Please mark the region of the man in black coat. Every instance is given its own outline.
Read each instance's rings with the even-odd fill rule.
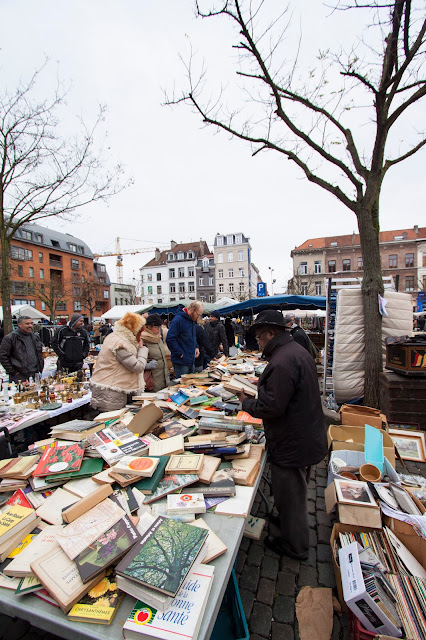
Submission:
[[[9,382],[25,381],[43,371],[44,363],[42,352],[42,345],[37,335],[33,333],[33,320],[27,316],[21,316],[18,321],[18,326],[16,330],[6,335],[3,339],[0,348],[0,361],[9,376]]]
[[[290,330],[290,334],[292,335],[293,339],[303,347],[312,355],[311,344],[310,340],[303,328],[298,325],[295,321],[295,315],[287,315],[284,320],[286,327]]]
[[[216,357],[220,349],[219,350],[221,344],[223,348],[223,352],[227,357],[229,354],[229,347],[226,333],[225,328],[220,319],[220,313],[217,311],[213,311],[210,315],[209,322],[205,326],[205,330],[208,337],[213,348]]]
[[[52,340],[51,346],[58,356],[58,369],[66,370],[73,372],[82,369],[84,358],[86,358],[89,352],[90,346],[89,338],[87,332],[83,327],[84,323],[84,319],[82,315],[78,313],[74,313],[71,318],[70,322],[57,330]]]
[[[311,355],[295,341],[285,327],[285,320],[280,312],[269,310],[260,313],[252,327],[259,346],[269,363],[258,380],[258,399],[251,399],[240,393],[243,411],[263,420],[271,469],[272,489],[279,518],[270,518],[280,529],[281,536],[268,536],[265,540],[266,546],[280,555],[284,554],[302,560],[308,558],[309,546],[309,530],[307,506],[307,491],[311,466],[320,462],[327,453],[327,442],[316,368]]]

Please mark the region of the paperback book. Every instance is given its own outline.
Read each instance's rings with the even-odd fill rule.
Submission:
[[[191,493],[202,493],[206,497],[230,497],[235,495],[235,488],[234,473],[231,462],[222,462],[219,466],[218,470],[214,473],[211,482],[207,485],[201,482],[197,482],[191,486]]]
[[[66,471],[78,471],[81,467],[84,451],[84,450],[78,443],[65,447],[59,447],[46,449],[41,458],[36,468],[33,472],[33,477],[42,477],[54,474],[64,473]]]
[[[153,494],[145,499],[145,504],[149,504],[164,497],[173,492],[180,490],[185,487],[193,484],[197,482],[198,478],[197,474],[181,474],[177,475],[166,475],[158,485],[157,488]]]
[[[87,440],[96,450],[109,465],[115,464],[119,460],[126,455],[134,455],[142,453],[143,450],[146,450],[146,445],[123,424],[118,422],[109,427],[106,427],[95,433],[88,436]]]
[[[66,617],[72,621],[78,621],[90,623],[107,624],[111,623],[124,595],[124,593],[118,589],[115,576],[112,568],[109,568],[105,577],[101,580],[84,596],[72,608]]]
[[[124,456],[113,467],[114,472],[118,472],[140,477],[152,477],[153,474],[157,466],[159,461],[158,457],[146,457]]]
[[[193,473],[198,474],[203,466],[204,454],[181,454],[179,455],[172,455],[165,469],[166,474],[189,474]]]
[[[190,513],[197,514],[206,512],[206,507],[203,494],[200,493],[196,494],[184,493],[178,494],[169,494],[167,497],[167,511],[169,514]]]

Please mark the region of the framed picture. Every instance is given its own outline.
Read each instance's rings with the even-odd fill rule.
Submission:
[[[416,432],[403,430],[389,429],[389,434],[392,439],[395,446],[402,459],[422,462],[426,462],[425,453],[425,434],[421,431]]]
[[[335,479],[335,482],[338,501],[343,503],[364,506],[376,506],[376,503],[372,494],[366,482]]]

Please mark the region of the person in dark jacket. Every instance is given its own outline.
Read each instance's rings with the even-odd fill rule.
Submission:
[[[40,340],[37,335],[33,333],[33,320],[27,316],[21,316],[18,321],[18,325],[16,330],[6,335],[3,339],[0,348],[0,361],[9,376],[9,381],[14,382],[23,381],[35,376],[35,374],[43,371],[44,363],[42,352],[42,345]]]
[[[58,329],[53,337],[51,345],[58,357],[59,364],[58,369],[67,370],[71,372],[82,369],[84,359],[88,355],[90,347],[89,337],[87,331],[83,328],[84,320],[82,315],[74,312],[68,324]]]
[[[281,536],[268,536],[265,540],[266,546],[280,555],[284,554],[302,560],[308,558],[309,544],[309,530],[307,506],[307,491],[311,466],[320,462],[327,453],[327,442],[317,375],[314,362],[307,350],[301,347],[285,329],[285,322],[281,312],[270,310],[259,313],[253,327],[259,347],[268,363],[258,382],[258,399],[251,399],[240,393],[243,410],[263,421],[271,469],[272,489],[279,518],[271,518],[272,522],[280,527]]]
[[[111,324],[107,321],[100,327],[99,331],[102,337],[103,338],[104,338],[108,335],[113,332],[113,328]]]
[[[180,378],[182,374],[192,373],[194,370],[194,361],[199,355],[199,350],[196,335],[196,326],[198,318],[202,316],[203,310],[203,306],[201,302],[197,301],[192,301],[188,307],[177,312],[172,321],[169,328],[166,340],[168,346],[171,353],[171,360],[176,378]]]
[[[199,350],[199,356],[195,360],[195,371],[201,372],[202,370],[206,368],[210,360],[216,356],[216,354],[214,350],[207,334],[202,324],[201,325],[199,321],[196,326],[196,334],[197,342]]]
[[[295,321],[295,315],[287,315],[284,320],[286,326],[290,331],[290,333],[295,341],[303,347],[312,355],[311,344],[310,340],[303,328],[298,325]]]
[[[212,311],[210,315],[209,322],[205,326],[205,330],[214,352],[215,356],[220,352],[220,346],[222,344],[223,352],[227,357],[229,354],[229,347],[224,326],[220,320],[220,313],[217,311]]]
[[[228,349],[231,347],[235,347],[235,333],[231,318],[228,316],[225,320],[225,329],[228,345]]]

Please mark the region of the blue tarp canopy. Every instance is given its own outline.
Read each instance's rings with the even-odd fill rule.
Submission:
[[[218,310],[223,316],[230,315],[246,315],[250,313],[256,314],[268,309],[287,310],[301,309],[308,310],[326,309],[326,296],[283,295],[276,295],[257,298],[252,298],[236,304],[224,307]]]

